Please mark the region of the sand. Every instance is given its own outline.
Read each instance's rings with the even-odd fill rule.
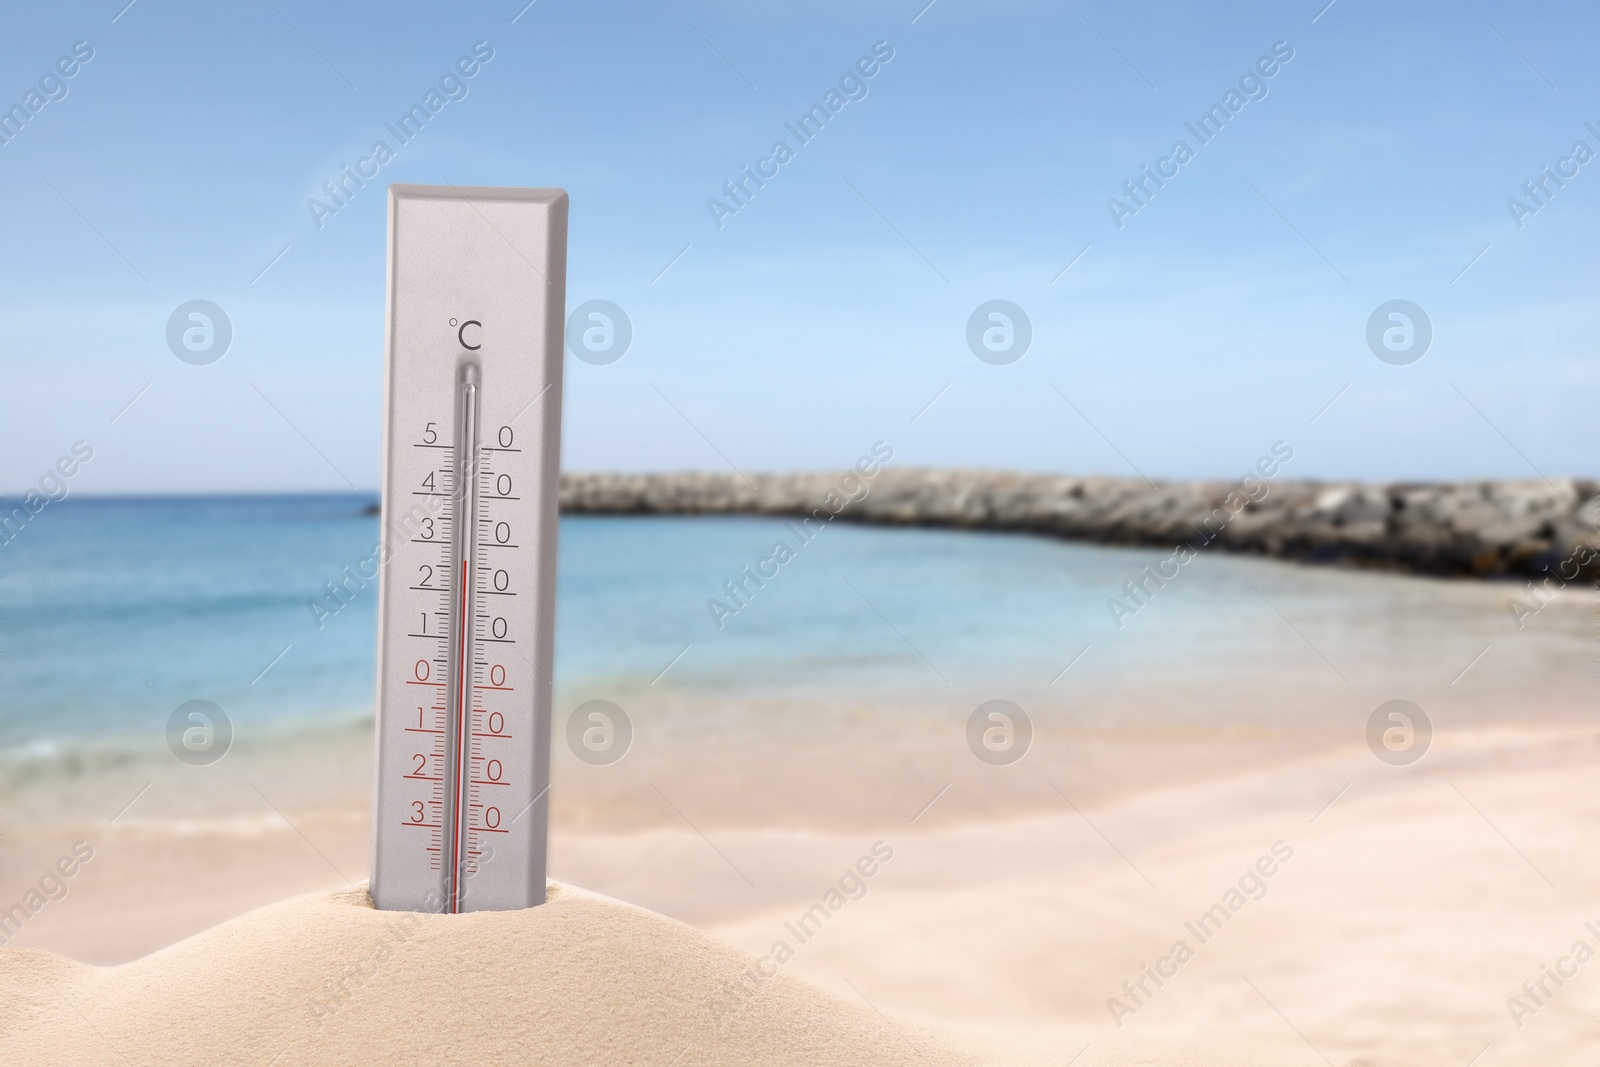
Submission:
[[[277,1064],[425,1063],[434,1064],[855,1064],[959,1063],[948,1043],[905,1024],[897,1028],[865,1003],[840,998],[778,972],[733,1010],[718,1010],[718,997],[756,960],[681,923],[580,889],[553,884],[548,904],[528,911],[457,916],[419,916],[374,911],[364,890],[307,895],[251,912],[140,961],[106,969],[78,965],[42,952],[12,952],[0,956],[0,986],[6,990],[7,1018],[0,1026],[0,1057],[8,1064]]]
[[[725,1063],[955,1063],[1066,1066],[1249,1064],[1424,1067],[1591,1064],[1600,1038],[1600,959],[1571,963],[1575,941],[1600,949],[1600,873],[1592,862],[1600,839],[1599,741],[1592,732],[1500,730],[1444,734],[1421,764],[1395,769],[1353,749],[1073,807],[1070,781],[1056,813],[992,819],[954,787],[938,801],[948,818],[860,829],[662,826],[639,832],[556,832],[552,868],[562,882],[550,904],[526,912],[415,919],[371,911],[358,886],[365,824],[350,813],[294,811],[296,828],[272,822],[195,825],[179,836],[136,821],[100,828],[96,857],[14,943],[123,963],[102,969],[39,950],[0,949],[0,1063],[393,1063],[702,1064]],[[748,997],[727,989],[783,941],[794,954]],[[1533,1002],[1522,988],[1556,965],[1577,971]],[[149,955],[106,949],[128,930],[166,947]],[[1182,939],[1193,952],[1157,987],[1142,966],[1173,967],[1172,946]],[[1188,926],[1220,903],[1226,914],[1199,937]],[[1236,912],[1226,909],[1245,872],[1272,869],[1241,891]],[[241,913],[257,904],[321,885],[322,890]],[[872,876],[840,882],[866,856]],[[1514,1018],[1510,997],[1533,1009]]]

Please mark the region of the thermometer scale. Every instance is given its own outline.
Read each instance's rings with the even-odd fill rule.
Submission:
[[[395,185],[390,187],[375,803],[371,896],[379,909],[452,913],[527,908],[545,901],[567,198],[562,190]]]

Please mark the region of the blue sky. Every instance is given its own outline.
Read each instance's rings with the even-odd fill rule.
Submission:
[[[86,492],[373,488],[378,478],[386,183],[561,186],[572,194],[568,305],[605,298],[625,308],[635,326],[632,350],[608,367],[567,361],[564,464],[569,469],[789,469],[841,467],[884,438],[904,465],[958,465],[1162,477],[1234,477],[1281,438],[1295,447],[1294,477],[1389,479],[1598,475],[1595,227],[1600,161],[1583,166],[1518,228],[1505,203],[1583,140],[1600,152],[1600,96],[1591,55],[1600,13],[1584,5],[1458,0],[1171,4],[1110,2],[717,3],[691,0],[323,5],[301,0],[246,0],[235,5],[99,0],[12,14],[0,48],[0,104],[16,103],[81,40],[94,54],[0,152],[7,238],[0,247],[1,491],[21,490],[81,438],[96,451],[73,485]],[[414,140],[319,228],[306,203],[480,41],[494,54]],[[191,298],[223,306],[235,330],[227,357],[207,367],[179,362],[163,339],[168,314]],[[1027,356],[1005,367],[980,362],[964,341],[972,309],[997,297],[1021,305],[1034,326]],[[1405,367],[1377,360],[1364,339],[1372,310],[1392,298],[1420,304],[1435,330],[1427,356]],[[894,53],[814,141],[801,145],[785,130],[880,41]],[[1279,42],[1294,56],[1203,146],[1186,129]],[[795,156],[719,229],[706,202],[783,138]],[[1106,203],[1182,138],[1195,155],[1119,229]]]

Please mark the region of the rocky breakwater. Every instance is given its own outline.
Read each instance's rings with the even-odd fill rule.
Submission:
[[[701,473],[623,474],[581,473],[562,475],[561,508],[568,514],[739,514],[808,517],[815,523],[837,520],[1021,532],[1109,544],[1222,549],[1304,561],[1399,569],[1422,574],[1533,578],[1547,586],[1600,576],[1600,483],[1576,479],[1375,484],[1309,482],[1249,476],[1237,482],[1150,482],[1138,479],[1036,475],[975,470],[881,469],[871,478],[834,474],[730,475]]]

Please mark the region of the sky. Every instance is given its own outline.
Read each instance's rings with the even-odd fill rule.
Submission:
[[[1593,5],[1476,0],[1121,3],[1114,0],[756,3],[685,0],[320,4],[309,0],[93,1],[10,12],[0,47],[0,107],[44,101],[0,146],[6,238],[0,245],[0,492],[24,491],[81,441],[94,451],[70,481],[76,493],[374,490],[379,472],[387,183],[564,187],[571,197],[567,306],[608,299],[627,313],[634,337],[623,359],[601,366],[567,357],[562,461],[565,470],[842,469],[881,439],[902,466],[963,466],[1160,478],[1234,478],[1281,440],[1294,449],[1289,477],[1382,480],[1598,476],[1595,227],[1600,178],[1600,77],[1589,54],[1600,19]],[[226,355],[205,366],[179,360],[167,342],[168,317],[192,299],[220,306],[233,332]],[[993,299],[1020,307],[1032,337],[1021,359],[989,363],[968,344],[969,319]],[[415,138],[401,146],[385,128],[476,51],[483,59]],[[378,175],[334,207],[322,187],[384,139],[395,152]],[[723,188],[781,141],[791,156],[740,205]],[[1379,359],[1368,320],[1396,299],[1418,307],[1427,323],[1381,317],[1405,360]],[[786,128],[833,90],[844,105],[805,143]],[[1203,139],[1191,128],[1216,105],[1227,121]]]

